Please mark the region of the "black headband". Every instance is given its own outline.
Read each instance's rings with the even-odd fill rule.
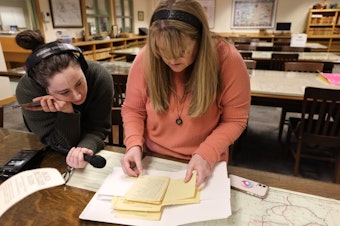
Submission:
[[[200,20],[195,16],[191,14],[184,11],[178,10],[160,10],[153,15],[151,19],[151,25],[154,21],[159,20],[176,20],[184,22],[193,26],[200,30],[202,29],[202,24]]]

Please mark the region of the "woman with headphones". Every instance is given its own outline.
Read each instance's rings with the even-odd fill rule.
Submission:
[[[23,104],[33,102],[39,106],[23,107],[22,110],[25,122],[28,128],[38,136],[41,142],[52,147],[57,147],[68,150],[66,161],[69,166],[75,168],[81,168],[85,167],[84,154],[91,155],[104,148],[104,140],[110,131],[111,125],[111,119],[112,97],[114,92],[112,77],[106,69],[96,62],[87,62],[84,58],[80,49],[70,44],[58,42],[58,41],[45,44],[44,39],[39,31],[26,30],[16,35],[16,41],[19,46],[26,49],[31,49],[32,51],[25,64],[26,75],[22,77],[18,84],[16,91],[16,96],[19,104]]]

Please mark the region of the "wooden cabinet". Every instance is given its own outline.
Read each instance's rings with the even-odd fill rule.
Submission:
[[[312,40],[316,42],[319,42],[328,46],[328,51],[340,51],[340,9],[310,9],[308,14],[306,32],[308,36],[308,39]]]
[[[126,48],[133,47],[141,47],[145,45],[147,36],[131,36],[133,37],[122,38],[118,38],[106,40],[100,40],[80,42],[73,43],[73,45],[77,46],[82,49],[84,57],[88,60],[93,60],[97,61],[106,60],[125,60],[125,57],[120,57],[110,54],[113,50]]]
[[[101,61],[105,60],[107,61],[118,60],[125,61],[125,57],[119,57],[111,54],[112,50],[133,47],[141,47],[145,45],[147,36],[132,36],[125,38],[120,38],[105,40],[101,40],[78,42],[72,43],[72,44],[81,48],[86,59],[90,60]],[[27,58],[31,52],[30,50],[26,50],[21,48],[16,44],[15,40],[15,36],[0,36],[0,42],[2,45],[3,50],[7,68],[8,69],[19,67],[22,67]]]

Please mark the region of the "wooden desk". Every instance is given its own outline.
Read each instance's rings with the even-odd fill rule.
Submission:
[[[118,49],[111,52],[110,51],[110,55],[121,57],[125,57],[127,62],[133,62],[133,61],[138,53],[140,51],[141,47],[129,47],[131,48]]]
[[[109,225],[107,224],[80,220],[79,216],[94,194],[94,192],[64,185],[42,190],[32,194],[10,208],[0,219],[0,225],[57,225]],[[340,184],[335,184],[322,182],[260,171],[231,166],[228,166],[228,172],[264,183],[270,186],[282,188],[321,196],[340,200]],[[34,134],[4,129],[0,129],[0,165],[4,164],[17,152],[23,149],[39,149],[43,147]],[[41,163],[41,167],[55,167],[62,173],[66,168],[65,158],[62,154],[55,152],[48,152]],[[125,149],[109,146],[104,149],[114,151],[121,152]]]
[[[108,70],[113,76],[116,75],[123,75],[127,76],[129,72],[130,68],[132,64],[133,63],[127,62],[117,61],[114,61],[110,62],[100,62],[100,64]]]
[[[340,90],[340,86],[334,85],[330,85],[323,81],[318,78],[319,75],[316,73],[292,72],[281,71],[265,70],[254,70],[251,77],[250,76],[251,88],[252,104],[257,105],[280,107],[291,105],[298,107],[300,110],[302,99],[303,101],[304,90],[306,86],[322,88],[335,89]]]
[[[299,55],[298,60],[301,61],[323,62],[340,63],[340,56],[330,52],[293,52]],[[253,54],[252,57],[255,60],[270,60],[271,58],[272,53],[293,53],[291,52],[283,52],[265,51],[252,51]],[[242,51],[241,49],[240,52]]]
[[[111,52],[110,53],[110,54],[115,55],[128,56],[132,56],[130,55],[136,56],[140,50],[142,48],[138,47],[130,47],[132,48],[127,48],[114,50]]]
[[[340,56],[336,54],[329,52],[291,52],[271,51],[252,51],[252,59],[257,61],[257,68],[259,69],[267,69],[268,65],[268,61],[272,60],[271,59],[272,53],[295,53],[299,55],[298,57],[298,61],[315,62],[319,62],[324,63],[324,72],[332,72],[334,63],[335,64],[340,64]],[[248,52],[250,51],[238,50],[241,52]],[[264,65],[264,68],[263,68],[259,65]]]
[[[305,49],[309,49],[311,51],[319,51],[324,50],[322,51],[327,51],[328,47],[319,43],[307,42],[305,46],[304,47]],[[251,42],[251,45],[258,47],[274,47],[274,43],[272,42]]]
[[[24,71],[23,67],[19,67],[17,68],[9,69],[6,71],[0,71],[0,76],[16,77],[23,77],[21,76],[25,75],[26,72]]]

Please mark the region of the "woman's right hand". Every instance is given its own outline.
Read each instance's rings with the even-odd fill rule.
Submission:
[[[53,96],[49,95],[47,95],[43,96],[37,97],[32,100],[34,102],[40,102],[40,105],[42,106],[32,107],[24,107],[28,110],[36,111],[40,111],[42,110],[45,112],[59,112],[70,113],[74,113],[74,110],[71,102],[67,102],[55,99]]]
[[[143,168],[141,160],[142,160],[142,150],[140,146],[134,146],[127,151],[121,160],[121,165],[123,170],[125,174],[129,176],[133,176],[137,177],[142,174],[143,174]]]

